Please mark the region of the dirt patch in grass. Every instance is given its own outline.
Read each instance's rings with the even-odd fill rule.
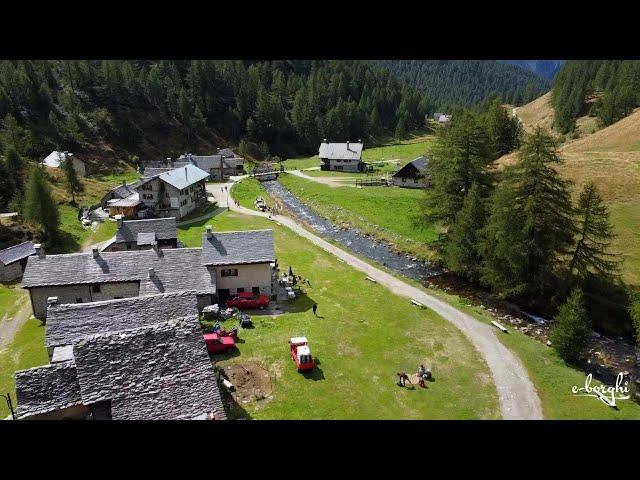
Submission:
[[[273,374],[260,364],[253,362],[246,362],[244,363],[234,363],[221,369],[222,376],[226,378],[233,384],[234,388],[231,394],[234,401],[240,405],[245,405],[250,402],[271,399],[273,394]]]

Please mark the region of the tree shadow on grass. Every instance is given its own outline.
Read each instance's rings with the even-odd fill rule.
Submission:
[[[237,401],[232,394],[222,382],[222,378],[229,379],[223,373],[219,371],[220,378],[218,382],[220,394],[225,408],[225,412],[228,420],[251,420],[252,418],[248,411],[240,404]]]
[[[298,293],[295,299],[286,301],[278,302],[281,310],[285,313],[299,313],[311,310],[316,302],[310,297],[305,293]]]

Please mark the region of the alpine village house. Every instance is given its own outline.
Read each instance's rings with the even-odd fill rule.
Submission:
[[[429,158],[422,156],[408,163],[392,176],[391,180],[393,185],[400,187],[415,188],[427,188],[429,185],[429,180],[427,174],[429,164]]]
[[[360,172],[365,170],[366,166],[362,159],[363,144],[360,140],[356,143],[352,143],[348,141],[344,143],[327,143],[327,139],[324,139],[319,148],[319,155],[321,162],[320,169],[324,170],[354,172]]]

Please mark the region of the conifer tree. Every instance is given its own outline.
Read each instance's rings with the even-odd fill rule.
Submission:
[[[487,167],[491,157],[487,134],[477,118],[466,112],[453,119],[447,127],[439,129],[435,147],[430,162],[432,189],[426,201],[426,217],[429,222],[435,219],[442,221],[445,228],[451,225],[456,215],[462,207],[465,198],[474,182],[478,185],[481,195],[485,195],[489,187],[489,178],[487,172]]]
[[[456,216],[444,248],[444,259],[447,266],[450,270],[472,281],[477,281],[479,277],[479,271],[481,263],[481,257],[479,249],[479,234],[484,225],[486,214],[478,185],[474,183],[464,201],[463,206]]]
[[[65,173],[67,188],[68,192],[72,197],[72,204],[75,205],[76,203],[76,195],[83,190],[83,186],[77,174],[75,167],[71,158],[67,158],[62,164],[62,167]]]
[[[577,222],[578,235],[569,264],[568,271],[569,275],[582,279],[591,274],[596,274],[608,277],[615,276],[619,270],[620,262],[617,255],[608,252],[611,241],[614,237],[609,219],[609,212],[593,182],[589,182],[584,187],[580,195],[577,208],[578,217]]]
[[[53,239],[57,236],[59,219],[58,207],[54,200],[51,188],[45,177],[44,173],[40,167],[34,167],[31,172],[26,188],[24,207],[24,217],[39,224],[43,229],[45,234],[49,239]]]
[[[554,167],[561,163],[553,138],[543,130],[537,129],[535,133],[526,136],[516,164],[505,172],[505,181],[497,188],[503,192],[495,198],[483,236],[483,254],[486,260],[483,270],[483,279],[491,287],[506,296],[525,293],[534,296],[543,295],[553,284],[557,277],[560,263],[570,251],[575,231],[573,212],[568,189],[570,182],[562,179]]]
[[[583,295],[581,290],[577,288],[572,291],[568,299],[560,308],[555,318],[555,322],[550,333],[550,339],[554,348],[563,359],[570,362],[574,362],[580,359],[583,355],[588,344],[588,340],[590,335],[590,322],[584,304]]]

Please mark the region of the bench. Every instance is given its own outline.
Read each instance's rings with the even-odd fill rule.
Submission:
[[[374,279],[368,276],[366,276],[365,279],[373,283],[377,283],[378,282]]]
[[[502,325],[496,321],[491,321],[492,324],[499,329],[505,333],[509,333],[508,332],[507,328]]]
[[[411,303],[421,308],[425,308],[425,306],[421,303],[414,299],[411,299]]]

